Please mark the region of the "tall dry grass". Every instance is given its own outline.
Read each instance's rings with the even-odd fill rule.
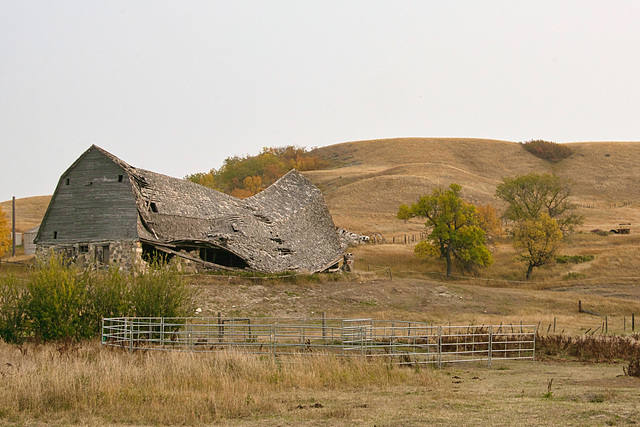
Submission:
[[[378,362],[368,362],[358,358],[349,360],[326,356],[309,359],[295,358],[279,364],[268,358],[236,353],[201,354],[177,353],[128,353],[117,350],[103,349],[96,341],[71,346],[62,344],[13,346],[0,343],[0,422],[46,422],[53,419],[63,422],[81,422],[144,424],[199,424],[224,420],[265,417],[284,414],[295,404],[293,390],[333,390],[337,392],[365,389],[369,391],[397,385],[432,386],[439,381],[436,373],[429,369],[418,370],[394,367]]]

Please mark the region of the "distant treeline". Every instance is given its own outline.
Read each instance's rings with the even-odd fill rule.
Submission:
[[[212,188],[239,198],[249,197],[261,191],[273,183],[289,171],[294,168],[300,171],[305,171],[319,169],[326,167],[328,162],[304,148],[293,146],[283,147],[265,147],[260,154],[254,156],[248,155],[244,157],[235,156],[227,158],[220,169],[212,169],[208,172],[195,173],[184,178],[207,187]]]

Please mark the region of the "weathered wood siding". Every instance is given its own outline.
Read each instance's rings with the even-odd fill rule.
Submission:
[[[68,169],[59,182],[39,232],[38,244],[67,244],[79,242],[111,241],[120,240],[137,240],[137,209],[128,174],[117,164],[93,146]]]

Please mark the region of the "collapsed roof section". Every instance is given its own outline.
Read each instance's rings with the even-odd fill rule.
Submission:
[[[320,190],[296,170],[292,170],[272,185],[260,193],[247,199],[239,199],[189,181],[175,178],[133,167],[98,147],[93,146],[119,165],[129,176],[138,213],[137,231],[141,242],[159,250],[193,260],[206,266],[221,268],[246,269],[269,273],[292,271],[316,272],[323,271],[337,264],[343,257],[346,248],[341,243],[331,216]]]

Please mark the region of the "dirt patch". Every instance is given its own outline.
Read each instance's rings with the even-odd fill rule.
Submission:
[[[578,300],[582,300],[583,307],[607,315],[609,332],[621,331],[630,325],[630,313],[640,313],[639,300],[617,298],[610,295],[620,293],[611,288],[609,294],[603,294],[603,289],[585,295],[585,288],[564,287],[560,291],[499,288],[457,283],[447,283],[413,278],[375,279],[354,275],[339,281],[325,281],[310,283],[292,283],[208,276],[194,276],[190,281],[202,291],[198,301],[202,316],[215,316],[219,312],[224,316],[275,316],[320,317],[324,311],[326,317],[346,317],[417,321],[441,324],[537,324],[545,331],[555,325],[557,332],[583,332],[600,326],[604,319],[578,312]]]

